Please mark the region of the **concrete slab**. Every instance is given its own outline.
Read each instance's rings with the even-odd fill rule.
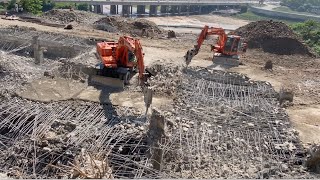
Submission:
[[[70,99],[75,97],[76,96],[83,90],[87,87],[87,84],[78,82],[73,80],[61,79],[58,78],[56,79],[43,78],[43,79],[36,80],[30,83],[23,87],[24,88],[16,91],[17,95],[23,98],[38,101],[44,102],[57,101]]]
[[[123,89],[124,88],[124,84],[123,80],[121,80],[117,78],[113,78],[107,77],[96,75],[92,75],[91,77],[90,75],[90,79],[89,82],[96,85],[104,86],[108,86],[112,87],[121,88]]]

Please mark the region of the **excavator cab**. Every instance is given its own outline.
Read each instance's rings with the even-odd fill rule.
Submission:
[[[240,49],[241,49],[241,38],[238,36],[231,35],[229,36],[228,36],[226,41],[224,51],[223,49],[224,53],[224,54],[229,55],[231,56],[236,55],[238,54]]]

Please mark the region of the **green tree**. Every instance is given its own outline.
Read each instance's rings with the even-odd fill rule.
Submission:
[[[21,0],[20,3],[24,10],[33,14],[40,14],[42,12],[43,2],[42,0]]]
[[[77,5],[77,8],[78,10],[87,11],[89,10],[89,7],[87,3],[81,3]]]
[[[11,9],[15,8],[15,4],[18,2],[15,0],[10,0],[8,6],[7,5],[7,10],[13,10]]]
[[[55,5],[55,3],[49,0],[43,0],[42,9],[43,12],[45,12],[53,9]]]
[[[303,23],[298,23],[291,25],[291,27],[297,34],[301,36],[301,37],[306,43],[307,44],[315,50],[318,55],[320,55],[320,23],[313,21],[310,20]]]

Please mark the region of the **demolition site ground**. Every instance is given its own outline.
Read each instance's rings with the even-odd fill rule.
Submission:
[[[208,39],[187,68],[182,57],[196,43],[197,33],[176,33],[177,37],[168,39],[166,30],[159,28],[156,23],[164,18],[128,19],[117,17],[108,17],[75,11],[55,10],[38,17],[21,17],[17,20],[0,19],[0,123],[0,165],[1,177],[20,178],[319,178],[320,166],[320,148],[316,144],[320,144],[320,73],[320,62],[309,48],[283,23],[270,21],[248,22],[236,24],[237,20],[230,19],[238,29],[234,31],[248,40],[249,47],[247,53],[241,57],[242,65],[230,69],[213,64],[209,44],[213,44],[213,39]],[[137,76],[133,77],[129,85],[122,89],[99,86],[90,83],[90,78],[96,65],[99,61],[95,54],[95,44],[102,40],[116,40],[123,35],[129,35],[140,39],[143,47],[145,64],[157,74],[149,80],[153,91],[152,105],[146,113],[144,94],[138,85]],[[45,48],[44,62],[36,65],[33,56],[34,37],[38,37],[39,45]],[[279,105],[279,98],[284,90],[294,94],[293,100]],[[170,21],[197,21],[197,15],[188,17],[170,17]],[[226,21],[227,17],[208,15],[204,19],[208,21],[221,18]],[[272,71],[263,68],[268,60],[273,62]],[[63,29],[66,24],[71,24],[74,29]],[[146,35],[140,36],[143,28],[147,31]]]

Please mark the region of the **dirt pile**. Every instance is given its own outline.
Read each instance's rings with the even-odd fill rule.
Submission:
[[[106,17],[100,19],[94,23],[96,28],[100,30],[102,30],[110,32],[121,31],[119,32],[129,33],[132,35],[141,35],[143,28],[145,31],[152,32],[154,35],[164,33],[164,30],[160,28],[154,23],[150,21],[143,19],[129,19],[121,17]]]
[[[272,21],[272,20],[270,21],[258,21],[250,23],[249,24],[239,28],[235,32],[235,34],[239,35],[245,38],[248,43],[248,48],[262,48],[266,52],[282,55],[299,54],[308,55],[312,55],[312,54],[307,46],[301,42],[301,41],[293,31],[285,24],[281,22]]]
[[[74,10],[58,9],[54,9],[44,13],[41,17],[52,22],[58,23],[65,24],[73,22],[82,23],[92,24],[92,22],[94,22],[97,17],[101,17],[99,15],[87,12]]]

